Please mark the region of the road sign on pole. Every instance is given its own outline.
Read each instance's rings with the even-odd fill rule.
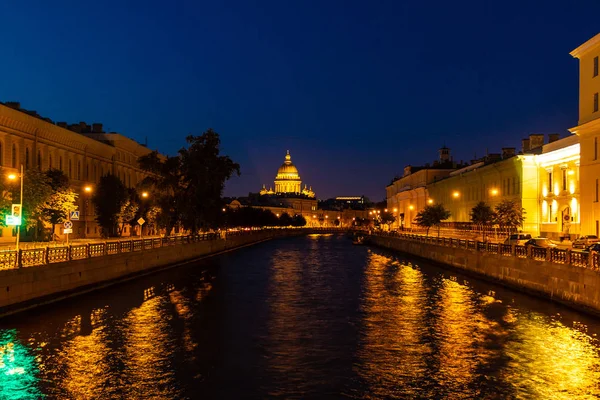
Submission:
[[[65,221],[63,225],[65,229],[71,229],[73,227],[73,223],[69,220],[67,221]]]
[[[64,230],[64,234],[67,234],[72,233],[72,229],[70,228],[65,228]]]
[[[79,211],[71,211],[70,214],[70,219],[73,220],[78,220],[80,219],[79,214],[80,216]]]

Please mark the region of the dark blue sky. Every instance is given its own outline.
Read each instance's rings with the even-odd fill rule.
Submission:
[[[364,194],[377,201],[384,197],[384,186],[408,164],[417,165],[434,160],[443,143],[452,149],[455,160],[466,159],[505,147],[520,147],[520,139],[530,133],[563,133],[577,123],[578,61],[568,56],[570,51],[600,31],[600,1],[471,1],[210,1],[142,1],[6,1],[1,3],[0,101],[19,101],[26,107],[54,120],[102,122],[107,129],[122,133],[168,154],[176,153],[188,133],[199,134],[211,126],[222,135],[223,151],[242,165],[242,176],[227,184],[226,195],[245,195],[271,182],[288,148],[304,180],[323,198],[341,195]]]

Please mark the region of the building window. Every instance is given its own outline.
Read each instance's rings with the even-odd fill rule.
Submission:
[[[80,180],[81,180],[81,165],[80,161],[77,161],[77,179]]]
[[[49,169],[52,169],[53,167],[52,162],[52,158],[51,154],[49,154],[48,165]]]
[[[16,168],[17,164],[17,156],[16,147],[13,143],[12,148],[12,168]]]
[[[63,171],[63,161],[62,156],[59,156],[59,170]]]
[[[597,112],[598,110],[598,93],[595,93],[594,95],[593,112]]]
[[[72,163],[70,159],[68,161],[68,177],[71,178],[72,176]]]
[[[25,168],[28,169],[29,169],[29,150],[30,149],[26,148],[25,155]]]
[[[548,205],[548,218],[547,222],[552,222],[553,208],[552,210],[552,205],[551,201]]]
[[[3,147],[1,141],[0,144],[0,166],[3,166]]]
[[[593,77],[599,76],[598,75],[598,71],[599,67],[598,63],[599,59],[597,55],[593,60]]]
[[[567,190],[567,169],[562,169],[562,190],[565,191]]]
[[[40,172],[42,168],[42,157],[41,150],[38,150],[37,163],[37,167]]]
[[[599,198],[599,180],[600,179],[596,178],[595,185],[595,202],[598,202]]]
[[[553,191],[552,186],[552,171],[548,171],[548,192],[551,193]]]
[[[86,170],[85,179],[88,180],[89,180],[89,164],[86,163]]]

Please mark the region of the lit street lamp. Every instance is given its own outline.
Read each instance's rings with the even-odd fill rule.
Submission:
[[[86,196],[84,202],[83,201],[84,208],[82,217],[84,221],[84,237],[87,238],[87,229],[88,231],[87,223],[88,203],[89,201],[88,196],[93,190],[91,186],[87,184],[84,188],[84,194],[86,194]]]
[[[21,218],[23,214],[23,207],[22,209],[23,201],[23,175],[24,177],[23,169],[23,165],[21,164],[20,170],[20,174],[18,175],[13,173],[8,176],[9,181],[10,180],[16,180],[19,176],[20,178],[20,202],[21,208],[20,212]],[[20,231],[21,221],[17,226],[16,247],[17,252],[19,249]]]

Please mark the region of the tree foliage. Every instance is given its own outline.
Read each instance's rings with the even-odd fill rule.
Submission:
[[[292,224],[292,218],[288,213],[284,212],[279,217],[279,226],[291,226]]]
[[[292,218],[292,226],[297,227],[301,227],[306,226],[307,222],[304,216],[298,214],[293,217]]]
[[[101,177],[96,189],[92,197],[92,202],[94,206],[96,215],[96,220],[100,226],[104,237],[112,237],[117,236],[120,232],[118,228],[120,217],[123,207],[128,201],[128,193],[126,188],[117,176],[110,174]]]
[[[418,226],[427,227],[427,236],[430,228],[434,226],[438,226],[438,237],[439,235],[439,228],[442,221],[448,219],[452,214],[447,210],[446,210],[442,204],[436,204],[432,205],[427,205],[424,209],[419,212],[415,218],[415,222]]]
[[[234,174],[240,174],[239,164],[235,163],[227,156],[220,155],[220,139],[217,133],[210,129],[199,136],[190,136],[186,138],[188,148],[182,148],[176,157],[160,157],[156,151],[139,159],[140,167],[151,174],[142,182],[142,186],[151,189],[156,205],[161,208],[161,214],[157,220],[160,226],[166,229],[168,235],[173,227],[179,224],[193,232],[203,228],[212,228],[217,226],[221,220],[222,204],[221,197],[225,182]]]
[[[494,221],[496,217],[494,212],[490,206],[485,203],[486,202],[480,201],[476,206],[472,208],[470,214],[470,218],[472,222],[478,225],[486,225],[490,224]]]
[[[55,169],[51,169],[45,172],[48,183],[52,189],[52,193],[43,206],[43,213],[46,221],[52,225],[52,234],[54,233],[56,224],[60,224],[67,220],[70,212],[77,210],[78,207],[76,203],[78,196],[69,186],[69,179],[61,170]]]
[[[509,231],[521,226],[525,219],[525,211],[520,205],[517,201],[505,199],[498,204],[495,208],[495,222],[500,225],[508,228]]]

